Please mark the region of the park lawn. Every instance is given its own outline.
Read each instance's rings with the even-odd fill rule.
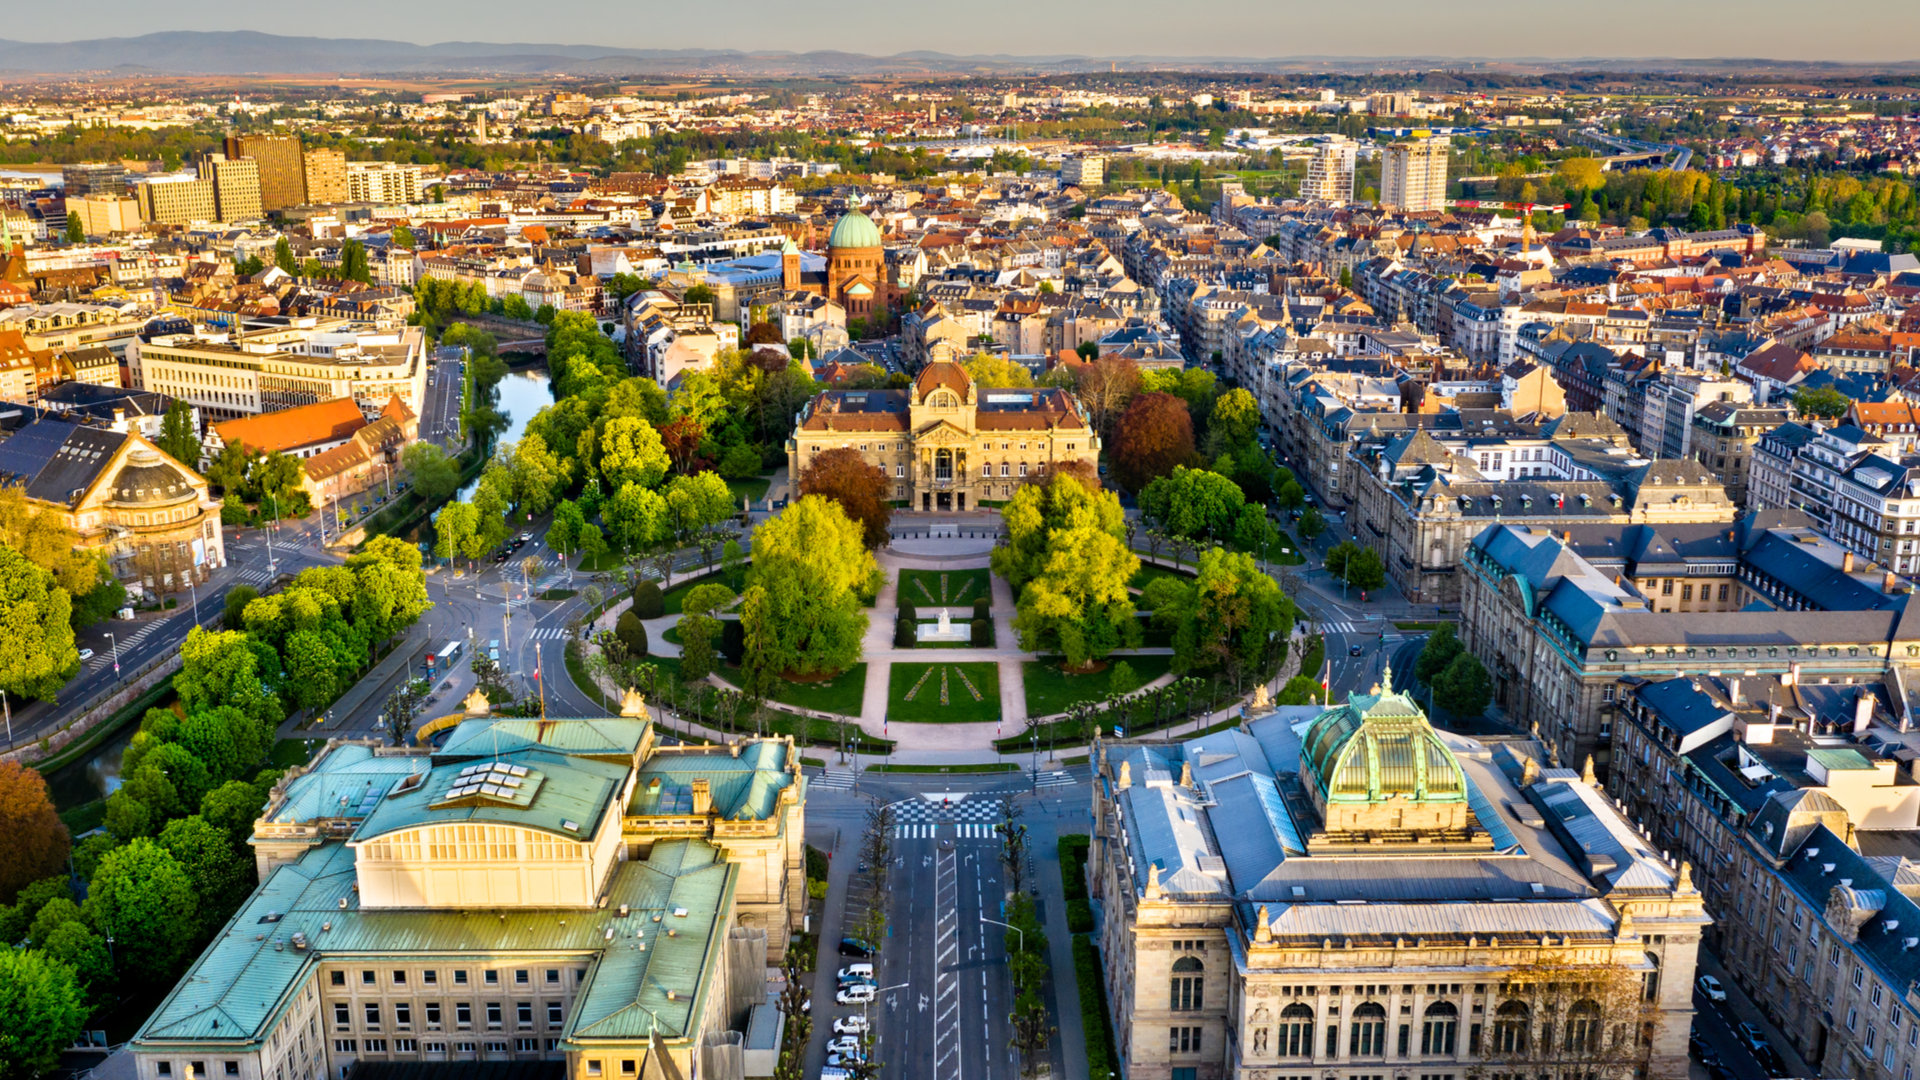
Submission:
[[[897,593],[903,606],[963,608],[970,608],[975,600],[984,598],[991,601],[990,572],[984,568],[966,570],[943,571],[914,569],[900,571]]]
[[[736,504],[743,496],[756,502],[765,498],[771,482],[771,473],[765,476],[741,479],[726,480],[726,483]]]
[[[861,662],[831,678],[820,682],[798,682],[782,678],[777,681],[771,694],[773,699],[798,708],[850,716],[860,716],[867,677],[867,663]],[[737,684],[740,680],[739,669],[728,667],[724,676]]]
[[[663,596],[665,614],[679,615],[684,613],[683,606],[686,595],[694,587],[705,584],[726,584],[724,573],[714,572],[696,578],[690,579],[672,587]]]
[[[1280,565],[1300,565],[1305,563],[1306,559],[1301,546],[1297,539],[1281,531],[1279,545],[1267,548],[1267,560]],[[1282,548],[1289,549],[1283,553]]]
[[[1111,666],[1124,660],[1132,668],[1136,681],[1134,692],[1171,670],[1172,656],[1155,654],[1142,655],[1114,654],[1108,657],[1108,668],[1089,675],[1070,675],[1061,670],[1058,659],[1024,662],[1023,670],[1028,717],[1048,716],[1064,712],[1076,704],[1104,699],[1111,689]]]
[[[1184,581],[1192,581],[1193,575],[1188,572],[1171,570],[1160,566],[1148,564],[1143,561],[1142,566],[1128,582],[1128,588],[1142,590],[1155,579],[1169,577]]]
[[[580,560],[575,569],[580,572],[587,573],[605,572],[616,569],[623,565],[623,556],[616,551],[608,550],[602,552],[597,559],[580,556]]]
[[[997,720],[1001,714],[997,664],[987,662],[951,663],[896,662],[892,665],[888,699],[888,718],[905,722],[979,722]],[[940,702],[943,671],[947,689],[947,703]],[[978,701],[967,688],[968,681],[979,692]]]

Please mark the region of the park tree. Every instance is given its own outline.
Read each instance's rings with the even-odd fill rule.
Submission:
[[[299,276],[299,264],[293,253],[289,242],[285,236],[281,236],[275,242],[273,260],[275,266],[287,274],[295,276]]]
[[[578,548],[579,531],[585,524],[584,516],[576,502],[563,499],[555,506],[552,521],[545,538],[550,547],[565,558]]]
[[[471,542],[477,532],[477,510],[471,503],[451,502],[443,506],[434,517],[435,541],[434,554],[449,561],[462,556],[475,559],[478,555],[470,551]]]
[[[762,678],[785,671],[813,675],[842,671],[858,661],[869,620],[863,602],[877,591],[883,576],[863,540],[862,530],[834,501],[810,494],[799,499],[780,515],[757,527],[753,537],[754,562],[748,573],[742,611],[750,664]]]
[[[1076,368],[1074,374],[1075,392],[1088,411],[1091,423],[1104,439],[1111,439],[1113,424],[1137,392],[1140,384],[1139,368],[1132,359],[1115,356],[1098,357],[1095,345],[1096,357]]]
[[[580,527],[577,545],[587,566],[599,567],[608,551],[608,544],[599,526],[589,522]]]
[[[1462,651],[1431,682],[1433,705],[1451,715],[1464,718],[1479,717],[1492,701],[1492,682],[1488,672],[1479,659],[1468,652]]]
[[[53,573],[56,584],[74,598],[90,595],[102,576],[101,561],[80,544],[78,534],[55,513],[37,508],[28,503],[21,485],[0,487],[0,543],[25,557],[28,562]]]
[[[685,535],[700,531],[726,520],[736,509],[730,490],[718,474],[709,471],[674,477],[661,492],[665,501],[668,520],[678,533]]]
[[[12,547],[0,543],[0,636],[0,687],[13,697],[52,700],[79,662],[71,621],[72,605],[69,591],[59,586],[53,573],[34,563]]]
[[[599,469],[609,488],[616,491],[629,482],[650,488],[657,486],[667,473],[670,461],[658,432],[650,423],[637,417],[619,417],[608,422],[601,436]]]
[[[634,659],[645,657],[649,651],[649,638],[641,618],[630,608],[622,612],[615,625],[614,634],[616,638],[625,648],[628,655]]]
[[[1601,161],[1596,158],[1583,156],[1563,159],[1555,168],[1555,179],[1563,192],[1570,196],[1578,196],[1607,186]]]
[[[658,428],[659,434],[675,473],[686,474],[696,472],[706,463],[700,455],[700,449],[706,438],[706,432],[703,424],[693,416],[684,415],[676,417]]]
[[[1431,686],[1435,680],[1464,650],[1452,623],[1443,623],[1429,635],[1415,662],[1415,678],[1420,684]]]
[[[887,541],[892,510],[889,502],[890,482],[884,469],[867,462],[857,449],[839,446],[814,455],[800,475],[800,490],[803,495],[818,495],[836,502],[845,514],[859,524],[866,548],[876,548]]]
[[[600,417],[607,420],[623,417],[639,418],[657,426],[667,423],[670,417],[667,399],[664,390],[653,379],[635,375],[615,383],[610,389]]]
[[[266,802],[266,795],[257,784],[233,778],[208,792],[202,799],[198,815],[210,825],[224,832],[235,846],[245,842]]]
[[[1000,388],[1024,388],[1033,386],[1032,374],[1024,365],[1007,357],[980,352],[967,360],[962,365],[979,389]]]
[[[745,343],[750,346],[757,345],[777,345],[782,344],[781,336],[778,328],[773,323],[766,321],[756,321],[749,326],[745,338]]]
[[[1127,586],[1141,564],[1119,537],[1093,523],[1058,528],[1048,534],[1037,572],[1021,587],[1013,625],[1025,651],[1061,653],[1070,669],[1086,670],[1092,662],[1137,639],[1140,631]]]
[[[194,626],[181,646],[182,670],[174,677],[173,685],[188,712],[223,705],[233,705],[256,720],[277,723],[284,718],[278,704],[262,679],[259,655],[249,646],[247,634],[228,631],[210,633]]]
[[[682,648],[681,677],[684,682],[703,679],[715,669],[716,648],[720,634],[720,622],[713,613],[732,603],[737,598],[732,590],[723,585],[711,584],[694,585],[683,599],[683,613],[677,628]]]
[[[1348,587],[1364,592],[1380,588],[1385,582],[1385,568],[1378,554],[1373,549],[1357,545],[1350,541],[1343,541],[1328,552],[1323,564],[1330,577],[1344,582]]]
[[[200,457],[200,441],[195,429],[192,406],[183,399],[175,398],[168,407],[162,419],[161,432],[156,442],[157,447],[177,461],[192,469],[198,470]]]
[[[408,226],[402,225],[393,228],[390,233],[390,241],[396,248],[411,251],[417,247],[417,240],[412,230]]]
[[[1294,610],[1273,579],[1261,571],[1251,555],[1214,548],[1202,554],[1192,583],[1162,577],[1151,584],[1156,624],[1174,626],[1175,669],[1179,671],[1225,671],[1237,678],[1261,668],[1269,644],[1290,634]]]
[[[1175,466],[1188,462],[1194,455],[1193,425],[1187,406],[1180,399],[1166,393],[1145,393],[1134,397],[1117,425],[1112,444],[1111,459],[1116,478],[1129,490],[1140,491],[1154,479],[1171,473]]]
[[[226,920],[245,898],[253,884],[253,869],[248,860],[243,860],[226,832],[195,814],[170,821],[159,833],[155,842],[173,858],[185,875],[198,899],[201,935],[208,933]]]
[[[1258,505],[1250,503],[1241,507],[1233,525],[1232,538],[1234,545],[1240,549],[1263,559],[1269,550],[1282,539],[1264,510]]]
[[[1066,473],[1056,473],[1044,484],[1021,486],[1001,512],[1008,542],[994,550],[990,558],[993,572],[1007,579],[1016,594],[1043,571],[1051,557],[1051,538],[1055,533],[1075,529],[1094,529],[1123,541],[1126,535],[1125,514],[1115,493],[1088,487],[1082,478]]]
[[[1210,538],[1226,539],[1230,535],[1242,509],[1246,505],[1244,493],[1233,481],[1214,472],[1177,465],[1169,475],[1153,479],[1139,494],[1139,504],[1143,514],[1169,534],[1191,539]]]
[[[1263,419],[1257,401],[1249,391],[1238,387],[1219,396],[1212,404],[1208,426],[1209,451],[1214,456],[1231,453],[1237,456],[1258,451],[1257,436]]]
[[[0,1080],[27,1080],[56,1069],[62,1052],[78,1039],[89,1013],[85,991],[73,967],[40,950],[0,949]]]
[[[115,954],[120,966],[135,977],[152,984],[169,980],[192,943],[198,927],[199,901],[190,878],[171,853],[150,839],[138,838],[104,856],[91,882],[83,910],[90,925],[111,932],[120,943]]]
[[[612,498],[603,506],[602,514],[611,542],[623,552],[630,555],[643,551],[669,534],[670,528],[666,501],[661,495],[637,482],[629,481],[615,490]]]
[[[1327,525],[1324,517],[1317,508],[1308,508],[1302,515],[1297,525],[1297,529],[1301,538],[1309,543],[1317,539],[1326,532]]]
[[[245,630],[244,611],[248,604],[259,597],[258,591],[250,585],[238,585],[229,590],[224,600],[222,626],[227,630]]]
[[[460,472],[458,463],[449,457],[441,447],[434,443],[422,440],[408,445],[401,454],[401,470],[419,496],[429,504],[439,503],[451,497],[459,487]]]
[[[0,847],[0,904],[12,904],[20,890],[29,884],[62,871],[69,848],[69,832],[54,809],[44,777],[38,771],[15,762],[0,762],[0,835],[7,839]]]

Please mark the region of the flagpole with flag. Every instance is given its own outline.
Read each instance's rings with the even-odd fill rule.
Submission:
[[[1323,691],[1323,706],[1330,706],[1330,658],[1325,661],[1321,683]]]
[[[544,683],[541,666],[541,646],[535,644],[536,662],[534,674],[539,691],[540,697],[541,719],[546,719],[544,695]]]

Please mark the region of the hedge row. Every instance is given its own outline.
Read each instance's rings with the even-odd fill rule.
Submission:
[[[1079,990],[1082,1018],[1085,1035],[1088,1077],[1105,1077],[1115,1069],[1113,1033],[1106,1005],[1103,979],[1097,954],[1089,938],[1077,934],[1072,941],[1075,972]]]

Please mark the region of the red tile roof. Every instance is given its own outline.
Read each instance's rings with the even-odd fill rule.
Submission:
[[[240,442],[249,447],[267,452],[284,451],[323,442],[348,439],[368,423],[352,398],[341,398],[286,410],[216,423],[214,427],[224,445]]]

